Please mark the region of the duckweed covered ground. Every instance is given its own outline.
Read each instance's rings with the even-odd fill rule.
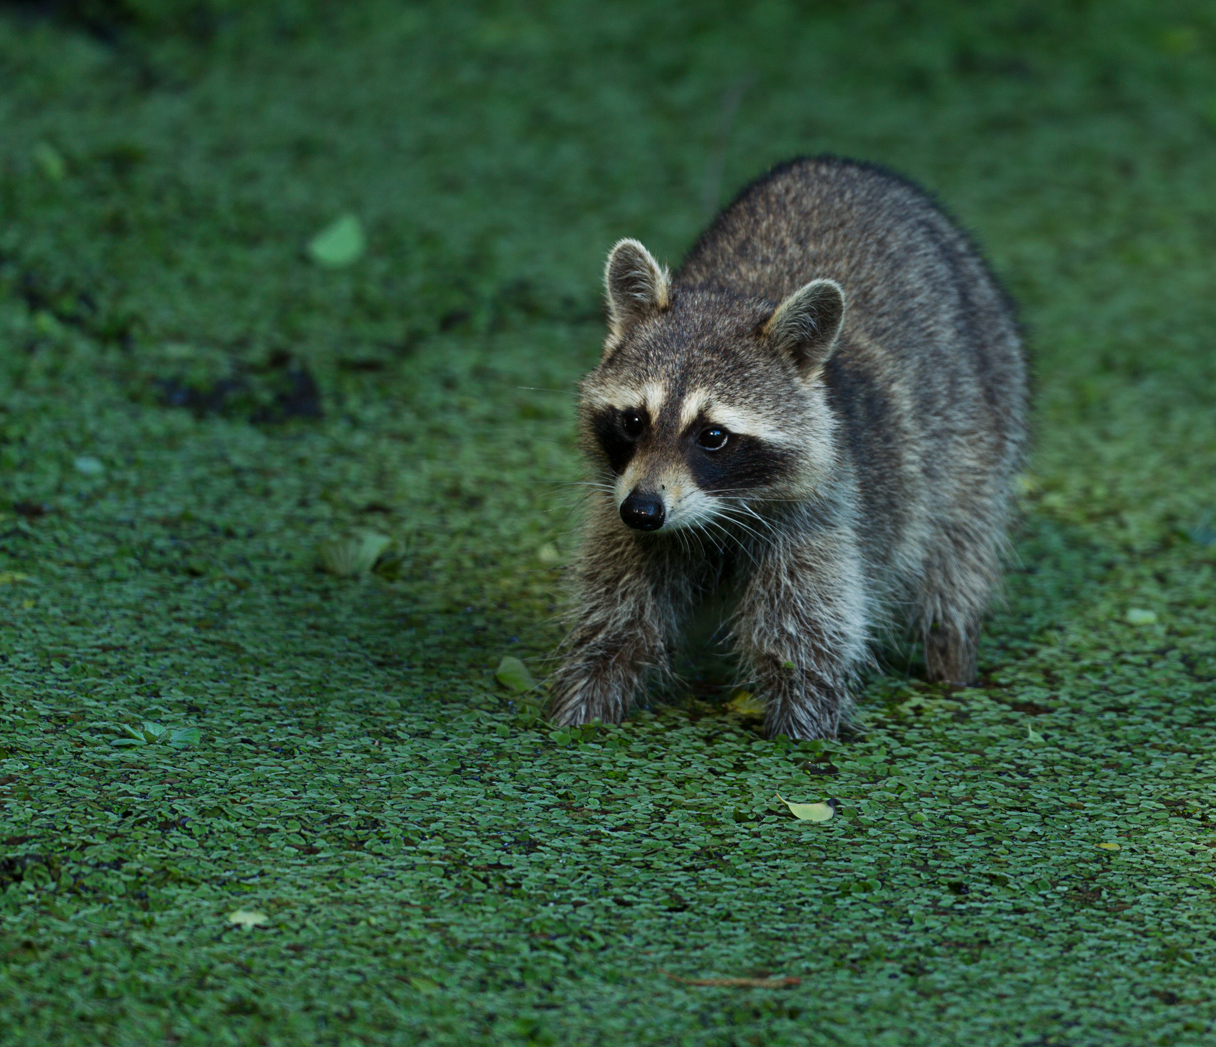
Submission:
[[[1190,1045],[1216,1042],[1216,355],[1216,17],[1208,3],[683,3],[336,3],[9,2],[0,14],[0,1040],[10,1044],[173,1044]],[[600,260],[615,238],[633,234],[674,262],[716,205],[773,161],[818,150],[879,160],[931,186],[977,235],[1023,307],[1036,367],[1036,441],[1007,599],[985,633],[982,686],[953,694],[921,683],[915,653],[895,653],[862,696],[856,734],[830,745],[762,741],[758,722],[726,711],[727,684],[711,662],[689,662],[686,689],[615,728],[553,731],[493,675],[507,654],[544,675],[577,497],[572,385],[598,354]],[[318,546],[371,532],[393,539],[374,574],[318,572]],[[829,822],[795,822],[775,796],[840,804]]]

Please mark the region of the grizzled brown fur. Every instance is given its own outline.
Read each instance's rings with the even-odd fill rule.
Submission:
[[[970,242],[919,188],[874,167],[822,156],[785,163],[743,191],[700,238],[673,278],[634,240],[614,247],[606,271],[610,329],[601,363],[581,384],[581,445],[598,470],[575,580],[574,623],[552,685],[550,715],[556,723],[620,722],[651,671],[664,671],[681,629],[698,601],[719,589],[735,600],[730,634],[746,681],[765,698],[768,732],[800,738],[834,737],[849,708],[849,694],[880,636],[903,622],[923,640],[930,680],[974,681],[980,624],[998,579],[1015,473],[1025,444],[1025,364],[1012,309]]]

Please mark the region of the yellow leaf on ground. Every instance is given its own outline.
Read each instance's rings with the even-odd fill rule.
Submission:
[[[263,913],[255,911],[238,910],[228,914],[228,921],[230,923],[249,928],[269,923],[269,917]]]
[[[10,585],[30,581],[32,580],[30,576],[20,572],[9,572],[0,572],[0,585]]]
[[[751,692],[741,689],[736,691],[726,703],[727,710],[738,715],[751,716],[763,716],[765,708],[764,703]]]
[[[1157,614],[1150,610],[1139,608],[1129,608],[1126,613],[1125,620],[1130,624],[1136,626],[1154,625],[1157,621]]]
[[[1094,845],[1097,848],[1113,851],[1121,850],[1121,845],[1113,842],[1104,842]]]
[[[826,802],[812,803],[792,803],[777,795],[777,799],[784,803],[796,819],[817,822],[822,822],[830,819],[834,813],[834,809],[832,805]]]

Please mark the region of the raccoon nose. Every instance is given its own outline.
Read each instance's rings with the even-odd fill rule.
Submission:
[[[657,530],[663,526],[665,515],[663,500],[656,494],[644,493],[634,490],[620,505],[620,514],[624,522],[632,528],[647,531]]]

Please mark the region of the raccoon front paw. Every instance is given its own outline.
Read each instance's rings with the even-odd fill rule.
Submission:
[[[781,735],[798,740],[833,740],[837,738],[841,720],[849,705],[849,696],[846,688],[816,674],[798,672],[783,665],[782,672],[770,678],[765,705],[765,734],[771,739]]]
[[[793,740],[837,740],[840,718],[838,714],[825,716],[813,714],[809,716],[800,711],[795,713],[785,713],[766,717],[765,736],[771,740],[783,735]]]
[[[555,678],[547,712],[549,720],[557,726],[575,726],[593,722],[617,724],[622,721],[628,705],[629,695],[623,694],[619,683],[607,673],[563,671]]]

